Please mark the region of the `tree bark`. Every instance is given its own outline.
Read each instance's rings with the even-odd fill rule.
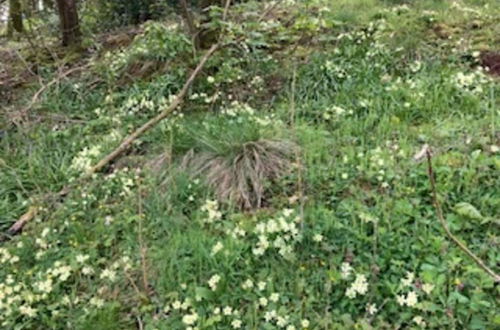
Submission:
[[[60,18],[60,23],[62,35],[62,46],[77,46],[80,44],[81,38],[77,8],[75,0],[57,0],[57,4]]]
[[[13,30],[18,31],[16,32],[22,33],[24,29],[23,27],[22,8],[20,0],[9,0],[9,27],[11,28],[10,32],[13,32]]]

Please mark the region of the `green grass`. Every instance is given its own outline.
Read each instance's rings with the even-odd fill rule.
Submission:
[[[229,48],[215,56],[193,88],[183,111],[152,129],[106,172],[81,182],[76,181],[86,167],[111,150],[125,135],[157,113],[180,87],[190,64],[196,62],[181,32],[153,24],[132,45],[108,58],[98,57],[88,73],[65,80],[47,90],[34,110],[33,121],[24,126],[12,126],[7,117],[0,119],[0,228],[3,232],[32,204],[41,206],[37,215],[21,234],[0,244],[0,325],[7,329],[188,329],[233,329],[241,322],[241,329],[365,329],[424,328],[449,329],[491,329],[499,327],[498,285],[444,235],[432,203],[426,165],[412,160],[425,142],[433,147],[438,194],[451,230],[490,267],[498,272],[498,211],[500,204],[498,117],[499,79],[475,73],[473,53],[495,39],[494,1],[464,1],[458,9],[443,1],[347,1],[333,2],[311,1],[279,12],[283,22],[296,12],[303,12],[290,28],[246,22],[248,49]],[[226,200],[211,207],[215,194],[201,178],[191,178],[178,167],[188,149],[228,156],[246,142],[277,137],[293,140],[301,149],[292,172],[267,186],[265,208],[245,213]],[[122,80],[128,69],[145,59],[168,65],[166,72]],[[156,50],[166,39],[176,56],[137,52],[145,44]],[[63,199],[40,199],[49,192],[58,191],[70,181],[74,189]],[[349,299],[345,292],[364,274],[368,287]],[[445,39],[430,34],[436,23],[450,28],[451,38]],[[419,302],[400,305],[398,298],[412,292],[416,292]],[[17,91],[20,105],[29,100],[36,87]],[[152,169],[149,163],[159,155],[166,155],[164,166]],[[321,11],[322,24],[312,13],[322,6],[330,9]],[[468,27],[471,17],[481,23],[475,30]],[[352,267],[349,277],[341,276],[347,263]],[[265,236],[271,247],[259,252]],[[243,4],[233,10],[237,13],[253,6]],[[459,85],[460,72],[471,78]],[[18,104],[5,104],[7,114]],[[83,148],[97,151],[88,157]],[[414,275],[405,286],[408,271]],[[258,231],[264,225],[275,230]],[[393,6],[408,2],[408,8]],[[378,311],[367,312],[372,304]]]

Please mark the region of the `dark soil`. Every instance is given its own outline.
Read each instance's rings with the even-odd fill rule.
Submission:
[[[491,75],[500,76],[500,52],[486,52],[481,54],[480,58],[481,66],[488,68]]]

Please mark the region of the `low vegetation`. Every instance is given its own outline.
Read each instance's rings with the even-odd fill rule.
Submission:
[[[133,145],[101,172],[85,177],[86,171],[115,148],[126,136],[170,105],[204,52],[195,48],[182,19],[162,7],[162,15],[126,33],[117,29],[115,38],[85,32],[86,16],[82,18],[83,44],[92,44],[91,51],[70,53],[56,61],[30,51],[30,47],[15,41],[2,45],[4,84],[0,85],[0,229],[3,234],[30,206],[37,213],[19,235],[0,234],[0,328],[5,329],[492,329],[500,327],[498,283],[446,236],[435,209],[425,161],[413,158],[425,144],[430,145],[437,192],[449,229],[492,269],[499,271],[500,139],[498,128],[499,7],[489,0],[447,1],[286,1],[276,3],[241,1],[231,6],[226,20],[216,21],[224,36],[224,46],[210,58],[182,104],[171,115],[134,141]],[[36,58],[38,80],[25,76],[23,56]],[[214,8],[216,17],[224,9]],[[66,187],[65,194],[54,194]]]

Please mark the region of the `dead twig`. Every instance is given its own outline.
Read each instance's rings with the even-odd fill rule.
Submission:
[[[8,230],[7,233],[8,236],[12,236],[18,234],[22,230],[25,225],[35,217],[38,212],[38,206],[33,205],[29,207],[28,211],[21,216]],[[70,189],[69,185],[65,187],[55,194],[51,193],[44,195],[44,199],[54,198],[54,199],[62,197],[68,194]]]
[[[95,166],[91,168],[87,174],[89,176],[101,170],[128,148],[136,139],[172,113],[183,101],[190,87],[208,60],[220,47],[220,43],[216,43],[208,50],[202,58],[197,66],[171,104],[157,116],[151,119],[127,137],[123,141],[116,149],[98,162]]]
[[[137,138],[150,129],[165,118],[181,104],[190,87],[210,57],[220,48],[221,44],[216,43],[207,51],[195,69],[185,83],[183,87],[171,104],[157,116],[151,119],[130,135],[124,139],[122,143],[112,152],[102,159],[83,176],[82,179],[90,178],[93,174],[101,170],[128,148]],[[27,223],[35,217],[38,207],[34,206],[31,206],[28,211],[21,216],[8,231],[8,235],[14,235],[20,232]],[[56,196],[61,197],[65,195],[69,192],[70,187],[66,187],[56,194]],[[53,83],[57,82],[59,80],[53,80]],[[72,72],[74,72],[77,68],[74,68]],[[69,74],[67,70],[65,75]]]
[[[432,163],[432,156],[431,149],[428,145],[424,145],[421,151],[414,157],[415,159],[422,158],[424,153],[427,159],[428,175],[431,188],[432,194],[433,203],[435,207],[437,215],[441,225],[449,238],[464,252],[471,258],[475,261],[477,265],[492,277],[496,283],[500,283],[500,275],[497,274],[491,269],[478,257],[463,243],[457,238],[452,234],[448,226],[444,217],[442,209],[438,199],[436,185]]]
[[[226,1],[223,13],[222,20],[225,21],[226,21],[227,16],[231,2],[231,0],[226,0]]]
[[[18,233],[24,226],[26,223],[36,216],[38,209],[36,206],[31,206],[28,211],[20,217],[18,221],[17,221],[9,228],[8,233],[11,235]]]

